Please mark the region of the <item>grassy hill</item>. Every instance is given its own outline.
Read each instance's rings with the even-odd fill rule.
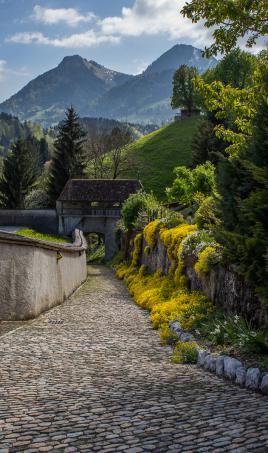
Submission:
[[[200,120],[197,118],[189,118],[180,122],[174,123],[158,130],[145,136],[128,146],[128,152],[134,164],[132,168],[125,172],[122,176],[140,179],[146,191],[152,191],[159,199],[165,199],[165,188],[170,185],[174,178],[173,171],[174,167],[182,165],[190,166],[192,158],[191,145],[193,136]]]

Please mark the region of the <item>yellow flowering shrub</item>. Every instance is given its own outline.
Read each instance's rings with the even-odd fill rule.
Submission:
[[[207,246],[205,249],[200,252],[198,256],[198,260],[196,263],[194,268],[197,274],[206,273],[204,274],[208,273],[212,266],[216,264],[220,261],[221,257],[221,256],[218,250],[213,246]]]
[[[178,364],[193,364],[197,362],[198,354],[197,350],[198,346],[196,342],[186,342],[178,341],[173,351],[172,362]]]
[[[157,219],[146,225],[145,229],[144,227],[144,232],[143,232],[145,240],[146,240],[147,244],[153,248],[155,246],[157,237],[156,238],[156,233],[158,230],[159,225],[161,220]]]
[[[134,244],[132,254],[132,258],[131,265],[132,267],[136,267],[138,264],[139,259],[140,257],[142,244],[142,240],[143,236],[142,233],[138,233],[135,237],[134,240]]]
[[[167,249],[168,256],[172,260],[178,260],[178,255],[179,247],[183,239],[191,233],[197,231],[197,225],[182,224],[174,228],[169,229],[163,228],[160,231],[160,238]]]
[[[117,268],[117,274],[118,278],[125,279],[128,285],[129,291],[139,306],[150,311],[151,320],[154,328],[160,328],[162,332],[162,341],[166,337],[172,341],[172,336],[168,327],[168,322],[178,320],[181,324],[182,328],[187,330],[192,328],[195,322],[203,319],[214,310],[212,303],[203,295],[197,291],[190,292],[187,287],[187,278],[183,273],[183,267],[184,263],[180,257],[180,250],[183,239],[188,235],[196,231],[196,225],[183,224],[170,229],[161,228],[160,233],[160,237],[168,251],[169,258],[172,260],[171,270],[168,276],[164,275],[160,270],[152,274],[148,274],[144,265],[138,268],[138,264],[141,251],[142,241],[142,233],[138,233],[134,239],[134,243],[131,262],[129,266],[123,264]],[[153,221],[145,229],[146,241],[150,244],[149,248],[153,247],[155,239],[155,232],[159,221]]]

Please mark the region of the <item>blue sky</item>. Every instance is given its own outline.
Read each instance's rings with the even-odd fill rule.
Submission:
[[[102,64],[113,69],[128,73],[139,73],[149,64],[176,43],[188,43],[201,48],[210,43],[209,31],[205,30],[201,23],[193,25],[189,20],[183,18],[179,12],[186,0],[4,0],[0,0],[0,100],[4,100],[24,86],[30,80],[40,74],[58,65],[64,56],[78,54],[87,59],[93,59]]]

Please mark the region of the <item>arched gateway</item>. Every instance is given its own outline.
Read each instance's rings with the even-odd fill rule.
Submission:
[[[81,179],[72,179],[67,182],[57,202],[57,212],[59,223],[59,234],[69,235],[76,227],[87,233],[95,232],[103,234],[105,238],[105,254],[107,260],[111,259],[116,250],[115,226],[120,217],[121,209],[123,203],[131,194],[135,193],[141,189],[141,183],[136,180],[103,180]]]

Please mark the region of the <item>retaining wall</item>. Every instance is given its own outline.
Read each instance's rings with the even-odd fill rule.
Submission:
[[[41,232],[41,233],[56,234],[58,233],[58,219],[56,210],[51,209],[41,210],[43,209],[33,210],[12,210],[0,209],[0,230],[2,226],[22,226],[31,228]]]
[[[55,244],[28,238],[9,233],[0,232],[0,320],[6,321],[31,319],[54,306],[61,303],[67,298],[85,281],[87,276],[86,255],[86,243],[82,233],[77,229],[74,234],[74,242],[70,244]]]
[[[257,325],[263,326],[268,324],[268,310],[255,295],[254,291],[231,267],[229,268],[218,265],[213,267],[208,274],[199,275],[195,272],[194,267],[196,260],[194,257],[189,257],[185,262],[185,266],[184,270],[185,274],[188,278],[189,285],[189,289],[203,292],[213,303],[224,310],[228,314],[239,314],[251,320]],[[151,273],[160,270],[167,276],[171,263],[167,255],[167,251],[158,234],[156,245],[149,256],[145,255],[144,249],[147,244],[143,238],[142,254],[140,260],[140,264],[145,264]]]

